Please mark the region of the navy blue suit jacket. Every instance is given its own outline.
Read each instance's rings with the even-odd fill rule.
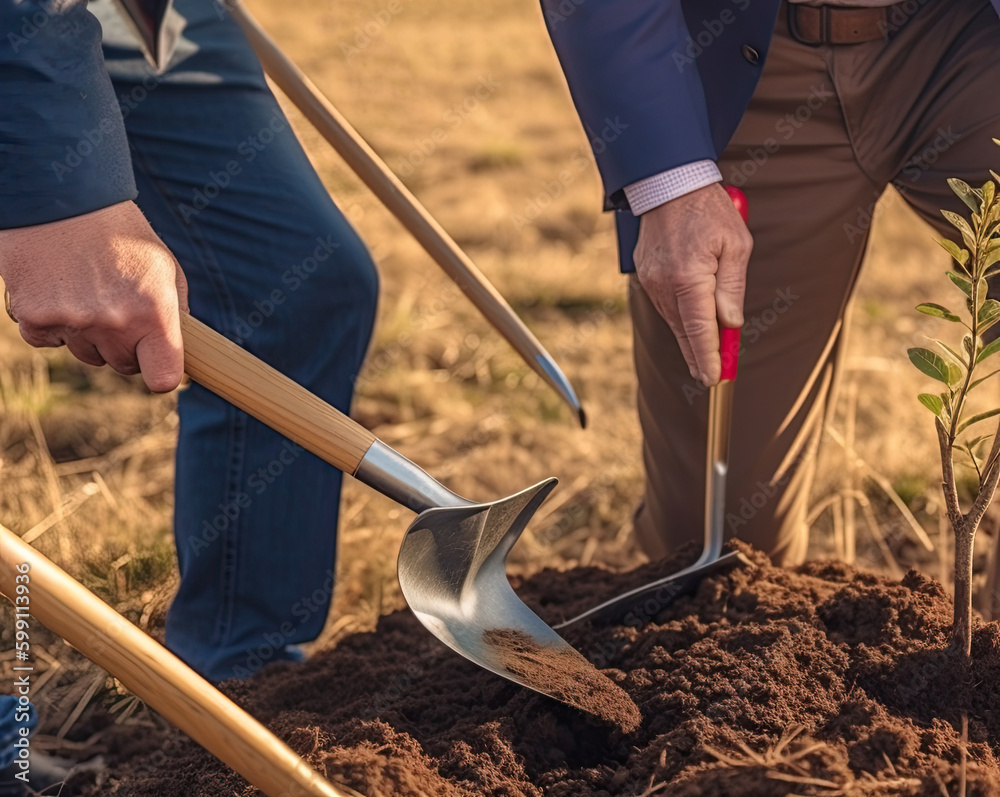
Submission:
[[[103,63],[100,23],[87,9],[87,0],[68,0],[59,4],[34,0],[0,0],[0,213],[0,230],[59,220],[97,210],[137,196],[121,110]],[[145,16],[144,35],[159,35],[171,0],[133,0],[133,13]]]
[[[763,67],[779,9],[779,0],[540,0],[546,24],[595,155],[604,185],[606,206],[616,211],[622,271],[633,271],[632,252],[638,237],[639,223],[628,208],[621,188],[641,179],[690,162],[707,159],[717,160],[730,140],[750,100]],[[991,1],[1000,14],[1000,0]]]

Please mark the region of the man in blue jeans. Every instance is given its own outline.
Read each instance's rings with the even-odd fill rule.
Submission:
[[[166,68],[154,71],[141,54],[137,36],[109,1],[0,0],[0,269],[21,334],[32,346],[67,346],[81,361],[141,376],[155,393],[174,390],[182,377],[183,356],[178,313],[187,310],[345,412],[370,338],[377,296],[377,276],[367,251],[321,184],[267,86],[260,65],[236,23],[212,0],[178,0],[166,11],[163,40],[169,42]],[[172,650],[212,682],[248,675],[268,662],[301,658],[296,644],[316,638],[323,626],[332,595],[340,473],[196,384],[179,394],[180,429],[176,467],[175,537],[182,583],[167,618],[166,640]],[[0,742],[9,736],[14,718],[0,701]]]

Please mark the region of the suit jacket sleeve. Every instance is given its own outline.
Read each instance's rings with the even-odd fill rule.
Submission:
[[[87,11],[86,0],[47,1],[31,0],[0,0],[0,107],[0,229],[33,225],[75,216],[135,198],[136,190],[122,116],[103,62],[100,23]]]
[[[684,54],[690,40],[680,0],[595,0],[578,4],[561,0],[541,0],[546,24],[595,155],[610,206],[627,208],[621,188],[642,179],[693,161],[717,160],[699,69]]]

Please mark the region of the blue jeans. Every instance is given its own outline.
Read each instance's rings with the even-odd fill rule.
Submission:
[[[177,0],[175,9],[186,21],[184,34],[166,73],[155,76],[139,53],[130,33],[106,0],[89,5],[103,23],[106,66],[115,86],[130,142],[140,208],[180,262],[189,281],[191,313],[345,412],[373,327],[378,279],[367,251],[317,177],[268,88],[256,58],[235,23],[210,0]],[[179,590],[167,618],[167,646],[212,682],[248,675],[268,662],[301,657],[295,644],[316,638],[324,624],[332,595],[341,473],[199,386],[193,385],[180,393],[174,528],[181,580]],[[18,732],[13,701],[0,695],[0,763],[8,763]]]
[[[212,0],[178,0],[174,7],[186,21],[185,31],[166,73],[156,76],[141,57],[128,30],[104,1],[90,4],[104,27],[105,60],[119,98],[131,148],[140,208],[183,266],[189,284],[191,313],[346,413],[371,334],[378,290],[376,271],[362,242],[328,195],[266,85],[260,65],[237,25]],[[341,473],[196,384],[180,393],[174,531],[182,581],[166,621],[166,645],[212,682],[247,676],[270,661],[300,658],[296,644],[313,639],[321,632],[332,597]]]
[[[20,732],[22,728],[32,731],[37,723],[37,713],[31,705],[19,707],[17,696],[0,695],[0,771],[10,765],[17,757],[19,751],[18,740],[26,737]]]

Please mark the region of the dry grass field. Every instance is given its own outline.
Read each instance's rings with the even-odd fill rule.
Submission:
[[[333,196],[370,245],[383,277],[379,324],[353,412],[357,419],[458,492],[472,498],[501,496],[553,474],[562,482],[510,557],[513,572],[598,562],[617,569],[642,561],[630,538],[630,514],[643,485],[625,282],[616,272],[614,231],[601,206],[600,182],[534,2],[454,4],[435,0],[359,0],[349,3],[253,0],[251,10],[468,252],[560,362],[580,393],[592,423],[586,431],[490,328],[412,240],[289,105],[283,102]],[[4,316],[0,321],[0,520],[149,632],[157,634],[176,579],[170,530],[172,451],[177,426],[173,397],[147,395],[139,382],[78,364],[64,351],[33,352]],[[897,196],[880,203],[866,269],[856,299],[846,385],[822,451],[824,465],[815,493],[814,555],[855,556],[861,565],[895,571],[916,560],[937,576],[947,552],[922,553],[888,492],[894,492],[941,545],[937,455],[931,419],[914,399],[926,382],[909,364],[904,350],[935,330],[912,306],[939,294],[946,257]],[[339,573],[334,609],[320,646],[354,630],[373,628],[377,616],[402,604],[394,574],[394,554],[410,515],[350,479],[343,500]],[[123,717],[135,709],[114,683],[57,640],[34,648],[52,676],[37,679],[34,696],[50,708],[52,732],[73,738],[74,711],[91,700],[115,705]],[[10,644],[0,644],[1,683],[9,684]],[[853,467],[838,441],[851,438],[864,466]]]

